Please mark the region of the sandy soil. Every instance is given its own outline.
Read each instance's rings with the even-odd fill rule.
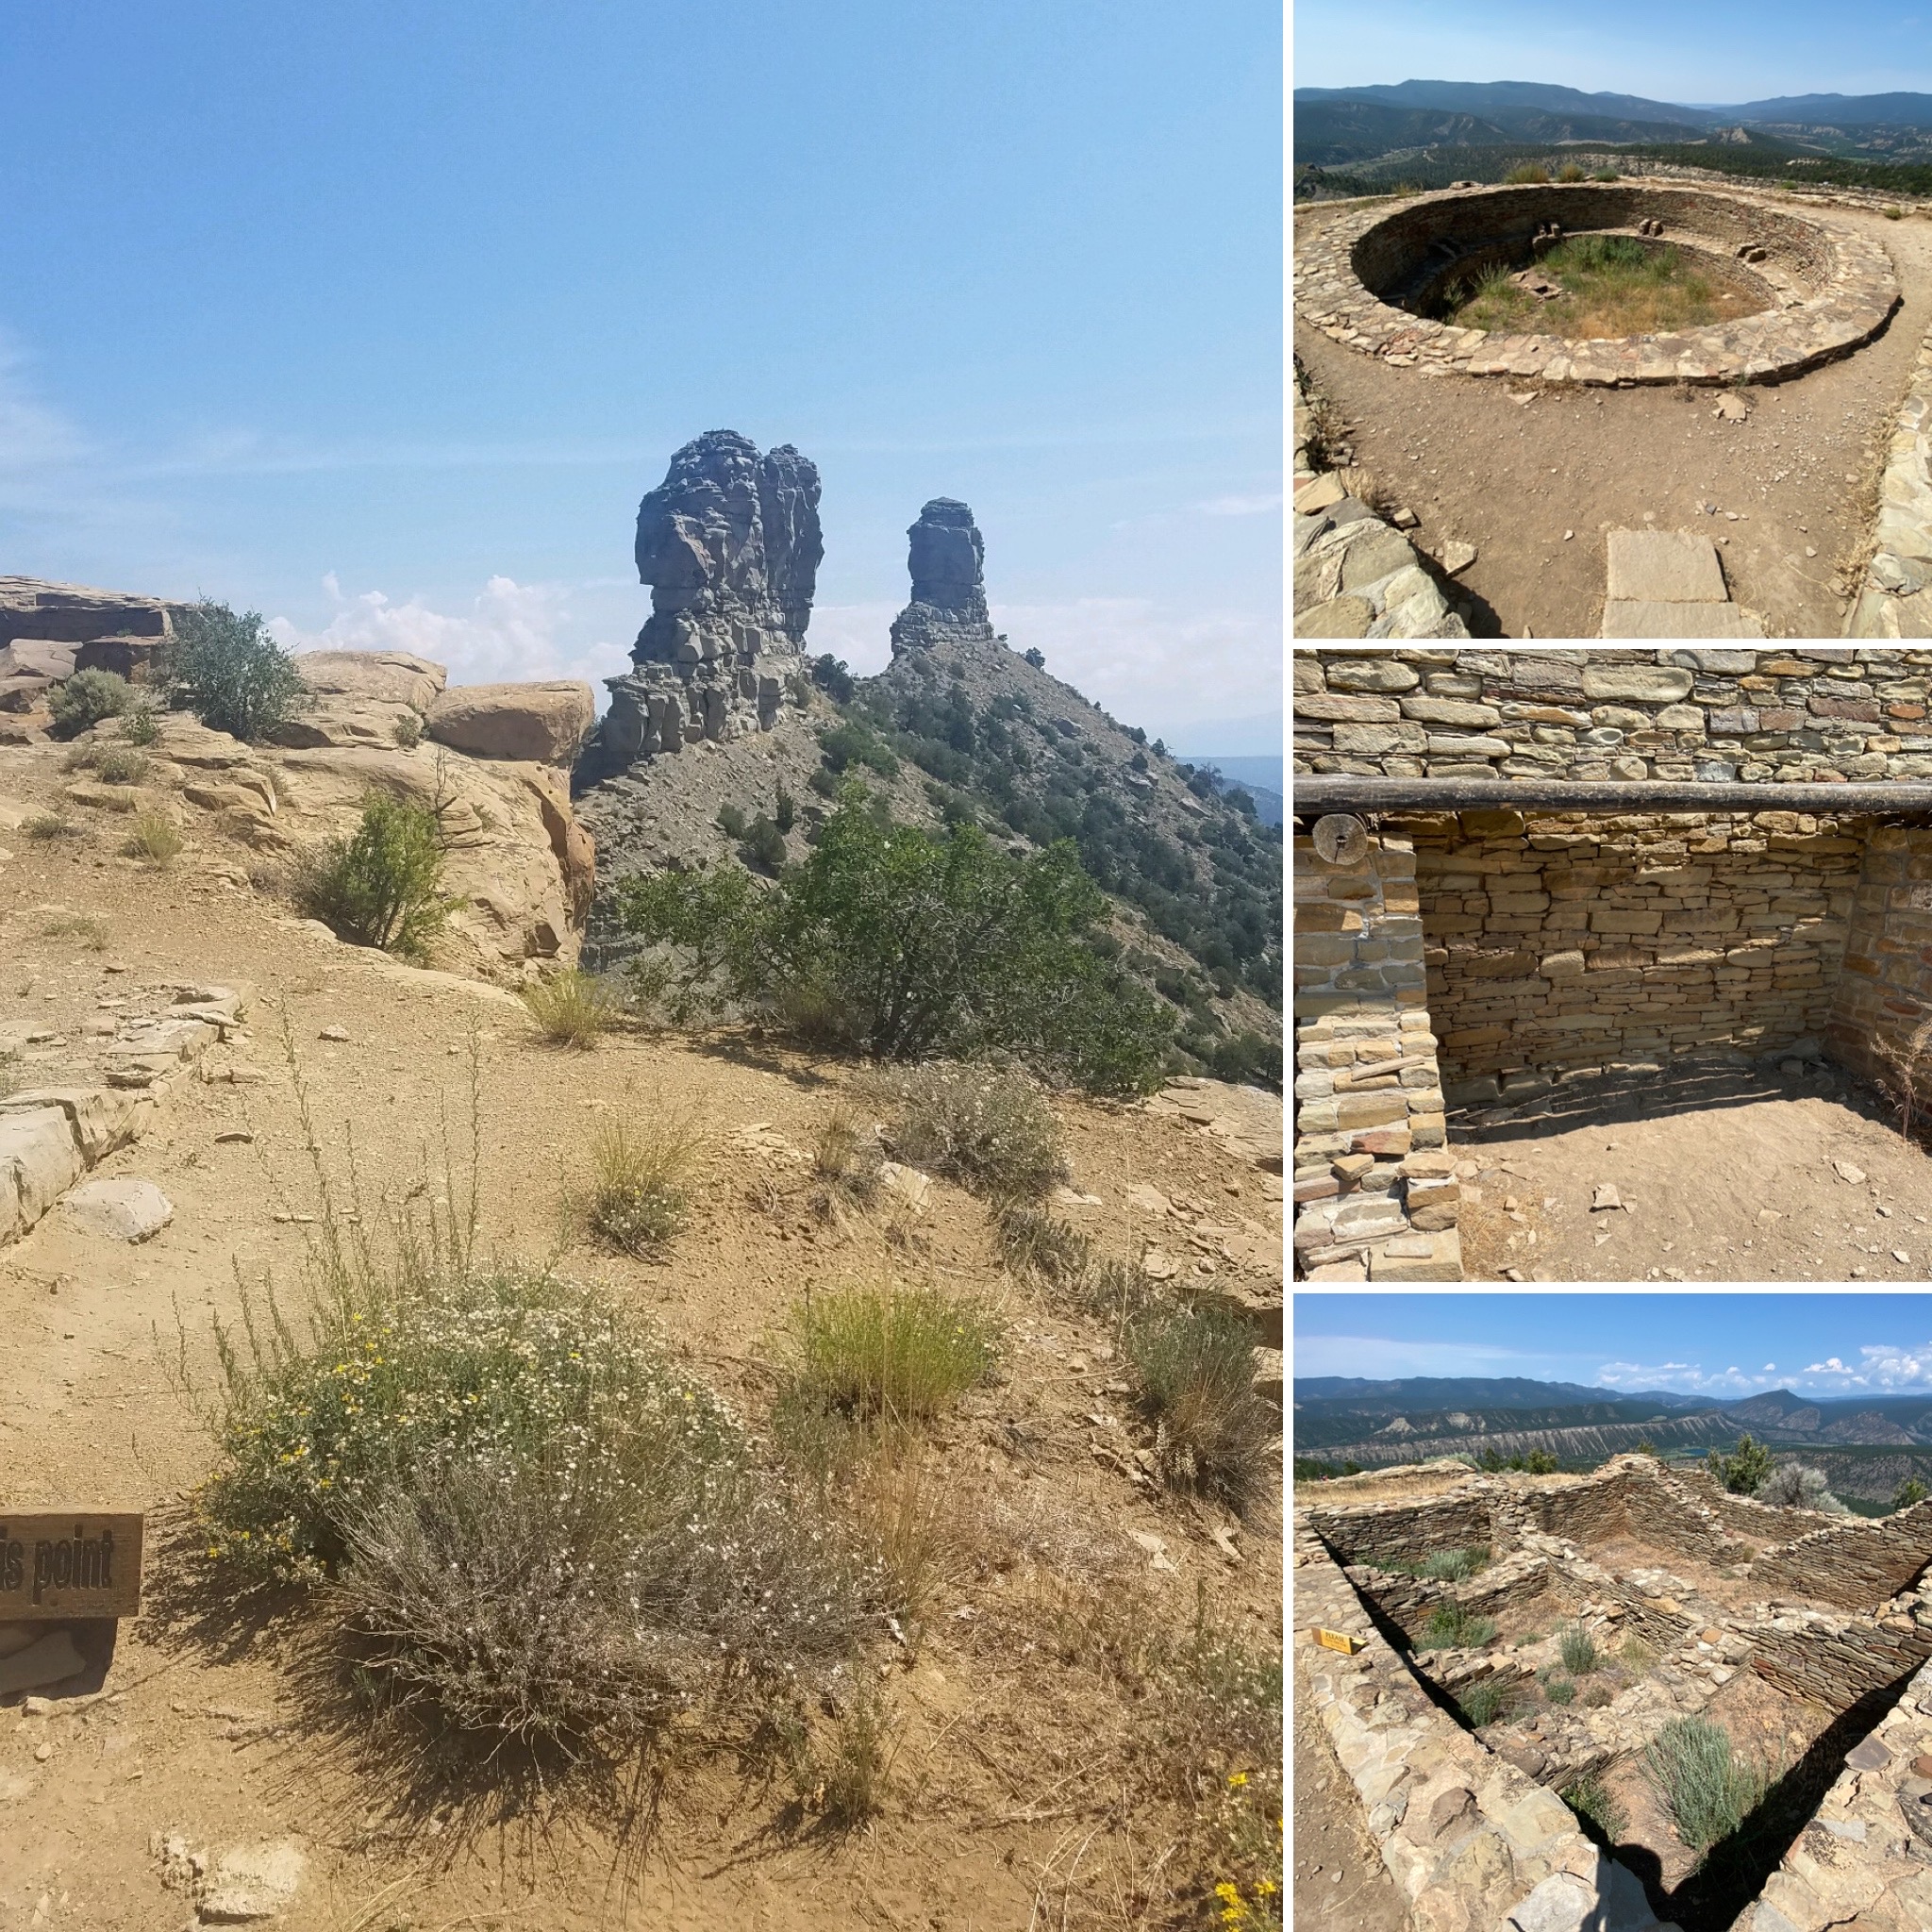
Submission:
[[[225,1625],[151,1569],[149,1609],[122,1627],[106,1700],[0,1717],[0,1927],[56,1924],[130,1932],[182,1925],[189,1902],[164,1889],[150,1837],[175,1830],[211,1847],[292,1836],[310,1862],[289,1932],[389,1932],[433,1927],[999,1927],[1196,1923],[1206,1907],[1199,1870],[1174,1889],[1185,1796],[1144,1792],[1131,1774],[1147,1746],[1121,1681],[1041,1641],[1027,1604],[1096,1587],[1182,1628],[1197,1599],[1264,1653],[1281,1644],[1279,1537],[1137,1486],[1127,1474],[1138,1439],[1104,1330],[995,1268],[984,1206],[941,1183],[926,1214],[819,1220],[797,1158],[851,1074],[739,1036],[696,1046],[628,1036],[576,1057],[541,1046],[504,998],[402,976],[299,925],[273,902],[187,865],[158,876],[114,858],[107,828],[0,858],[0,1019],[69,1012],[147,978],[251,979],[260,991],[249,1042],[215,1050],[208,1066],[253,1065],[257,1084],[183,1083],[146,1139],[102,1170],[155,1179],[175,1206],[171,1226],[132,1249],[82,1234],[58,1208],[0,1257],[0,1321],[8,1339],[8,1398],[0,1412],[7,1494],[19,1506],[84,1499],[148,1508],[159,1532],[211,1465],[209,1440],[170,1374],[183,1337],[198,1386],[211,1382],[210,1318],[236,1313],[235,1271],[298,1297],[304,1197],[292,1084],[277,1038],[286,1015],[325,1141],[339,1158],[351,1122],[363,1172],[387,1185],[414,1173],[445,1117],[466,1141],[468,1039],[480,1026],[483,1221],[488,1241],[541,1257],[558,1241],[559,1196],[584,1166],[586,1129],[602,1109],[646,1108],[681,1114],[704,1138],[691,1227],[664,1267],[570,1248],[563,1260],[648,1312],[728,1397],[757,1415],[787,1311],[804,1286],[898,1274],[993,1294],[1009,1323],[1005,1379],[967,1401],[933,1442],[957,1539],[944,1608],[917,1650],[884,1660],[903,1730],[887,1809],[868,1829],[834,1840],[788,1813],[786,1794],[715,1762],[673,1779],[649,1838],[565,1814],[459,1824],[408,1810],[393,1772],[302,1690],[299,1624]],[[1102,1205],[1064,1210],[1121,1254],[1145,1236],[1123,1195],[1134,1181],[1212,1200],[1280,1240],[1280,1187],[1181,1119],[1068,1103],[1074,1185]],[[104,918],[107,950],[41,934],[52,903]],[[1171,1570],[1156,1569],[1129,1530],[1163,1539]],[[21,778],[0,751],[0,791]]]
[[[1478,1129],[1451,1120],[1450,1145],[1476,1169],[1462,1224],[1466,1281],[1498,1280],[1512,1267],[1526,1280],[1556,1282],[1786,1281],[1912,1283],[1932,1279],[1932,1169],[1923,1149],[1903,1141],[1878,1098],[1831,1069],[1798,1077],[1754,1070],[1718,1074],[1684,1066],[1620,1091],[1599,1082],[1550,1117]],[[1592,1212],[1595,1188],[1615,1186],[1624,1208]],[[1850,1183],[1833,1167],[1836,1159],[1863,1173],[1865,1179]]]
[[[1305,1699],[1297,1699],[1294,1730],[1294,1787],[1292,1924],[1304,1932],[1407,1932],[1411,1920],[1407,1905],[1368,1830],[1357,1794],[1342,1770],[1320,1723]]]
[[[1316,385],[1348,421],[1357,462],[1423,520],[1413,535],[1426,546],[1453,537],[1477,544],[1478,559],[1455,580],[1476,600],[1475,635],[1589,638],[1601,630],[1609,529],[1651,527],[1704,533],[1718,543],[1734,601],[1760,614],[1767,637],[1837,637],[1848,605],[1832,574],[1857,567],[1874,509],[1878,474],[1917,349],[1932,323],[1932,223],[1833,208],[1821,218],[1843,222],[1876,238],[1894,260],[1905,300],[1884,335],[1851,357],[1784,384],[1745,391],[1751,416],[1741,423],[1715,419],[1713,389],[1550,390],[1521,403],[1537,386],[1491,378],[1423,378],[1357,353],[1298,323],[1294,344]]]

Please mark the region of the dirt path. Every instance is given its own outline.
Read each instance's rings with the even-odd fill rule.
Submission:
[[[1912,1283],[1932,1279],[1932,1160],[1903,1141],[1873,1095],[1831,1071],[1800,1077],[1743,1071],[1722,1079],[1686,1070],[1613,1093],[1599,1090],[1569,1115],[1474,1130],[1451,1123],[1450,1146],[1463,1158],[1476,1197],[1463,1210],[1465,1279],[1493,1281],[1514,1267],[1524,1280],[1557,1282],[1786,1281]],[[1594,1191],[1603,1183],[1615,1187],[1624,1208],[1592,1212]],[[1845,1180],[1833,1162],[1847,1162],[1863,1179]]]
[[[1293,1924],[1302,1932],[1408,1932],[1411,1915],[1367,1827],[1357,1796],[1305,1696],[1297,1698],[1294,1726]]]
[[[928,1639],[887,1665],[903,1728],[887,1810],[866,1828],[838,1839],[786,1819],[786,1793],[713,1763],[673,1780],[647,1857],[601,1827],[506,1814],[472,1830],[410,1814],[393,1764],[328,1722],[303,1689],[301,1627],[174,1614],[153,1560],[148,1609],[122,1626],[106,1701],[8,1707],[0,1721],[0,1926],[176,1932],[192,1915],[151,1847],[177,1831],[195,1846],[293,1839],[308,1862],[287,1932],[400,1932],[400,1928],[893,1927],[1138,1926],[1212,1907],[1204,1884],[1176,1898],[1160,1863],[1181,1834],[1181,1799],[1125,1802],[1120,1772],[1139,1721],[1114,1678],[1035,1641],[1017,1616],[1039,1560],[1060,1566],[1053,1591],[1109,1591],[1190,1628],[1198,1586],[1256,1651],[1279,1653],[1279,1533],[1240,1526],[1229,1556],[1201,1510],[1137,1485],[1110,1341],[1091,1320],[999,1274],[984,1205],[939,1182],[924,1214],[817,1215],[802,1157],[852,1072],[740,1037],[692,1045],[629,1035],[576,1056],[540,1045],[516,1006],[391,969],[307,927],[275,903],[191,862],[159,875],[113,858],[116,825],[96,824],[81,840],[26,842],[0,859],[0,1019],[69,1025],[140,980],[252,980],[259,991],[249,1040],[210,1051],[208,1074],[252,1070],[255,1079],[183,1081],[148,1136],[100,1171],[153,1178],[175,1205],[172,1224],[135,1248],[84,1233],[60,1207],[0,1256],[0,1325],[8,1339],[8,1395],[0,1417],[5,1497],[18,1507],[87,1499],[172,1513],[210,1469],[211,1444],[172,1375],[181,1339],[203,1394],[214,1385],[210,1320],[235,1320],[240,1275],[298,1306],[305,1191],[294,1095],[277,1036],[286,1012],[324,1141],[339,1158],[351,1123],[363,1173],[381,1186],[405,1181],[448,1127],[466,1159],[468,1039],[480,1024],[483,1224],[487,1245],[534,1257],[554,1252],[562,1190],[583,1177],[589,1124],[620,1109],[682,1116],[703,1137],[689,1226],[664,1266],[569,1247],[561,1264],[637,1307],[745,1414],[761,1413],[785,1323],[804,1286],[908,1277],[995,1295],[1010,1339],[999,1385],[968,1398],[934,1444],[955,1549]],[[1252,1220],[1280,1253],[1280,1186],[1182,1119],[1072,1104],[1066,1113],[1075,1186],[1093,1201],[1062,1208],[1113,1252],[1138,1238],[1124,1191],[1142,1180]],[[43,931],[56,905],[102,919],[106,948]],[[1128,1532],[1160,1540],[1160,1569]],[[0,752],[0,791],[20,780]]]
[[[1607,532],[1614,527],[1696,531],[1718,541],[1734,601],[1761,615],[1767,637],[1838,637],[1850,601],[1833,584],[1833,571],[1857,566],[1874,510],[1878,475],[1910,369],[1932,319],[1932,223],[1834,208],[1822,217],[1858,227],[1884,244],[1898,272],[1904,301],[1884,335],[1850,358],[1784,384],[1747,391],[1748,421],[1716,420],[1712,389],[1551,390],[1521,402],[1536,386],[1492,378],[1426,378],[1358,354],[1297,322],[1294,342],[1315,383],[1349,421],[1356,460],[1423,520],[1413,536],[1428,546],[1453,536],[1477,544],[1479,558],[1457,579],[1483,604],[1471,626],[1478,635],[1575,639],[1599,633],[1605,594]]]

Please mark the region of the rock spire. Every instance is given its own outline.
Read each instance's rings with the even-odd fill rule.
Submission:
[[[944,497],[928,501],[908,531],[911,600],[891,625],[891,637],[894,653],[949,642],[995,641],[989,616],[983,579],[984,543],[967,504]]]

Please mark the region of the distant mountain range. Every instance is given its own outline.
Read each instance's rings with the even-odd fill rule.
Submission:
[[[1737,1402],[1718,1402],[1671,1391],[1625,1391],[1518,1378],[1410,1378],[1383,1382],[1330,1376],[1296,1379],[1294,1387],[1295,1451],[1371,1465],[1491,1449],[1507,1456],[1543,1448],[1571,1462],[1594,1460],[1645,1441],[1661,1450],[1697,1450],[1712,1444],[1728,1445],[1746,1430],[1776,1448],[1932,1449],[1932,1395],[1818,1398],[1777,1390]]]
[[[1932,129],[1932,94],[1905,92],[1861,95],[1817,94],[1779,97],[1725,106],[1678,104],[1539,83],[1412,80],[1398,84],[1294,91],[1296,162],[1333,167],[1411,147],[1495,145],[1526,141],[1552,143],[1693,142],[1753,128],[1776,130],[1775,140],[1821,137],[1824,146],[1867,145],[1854,137],[1885,129]]]

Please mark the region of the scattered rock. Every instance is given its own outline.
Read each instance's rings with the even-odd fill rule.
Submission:
[[[1178,1271],[1178,1265],[1173,1257],[1157,1247],[1149,1247],[1143,1253],[1141,1263],[1142,1272],[1151,1279],[1160,1281],[1173,1278]]]
[[[1596,1185],[1593,1191],[1591,1211],[1623,1208],[1624,1205],[1615,1185],[1605,1183]]]
[[[1460,540],[1448,540],[1443,542],[1437,553],[1438,559],[1445,572],[1454,575],[1467,568],[1476,560],[1478,556],[1477,545]]]
[[[252,1143],[254,1139],[253,1132],[245,1129],[230,1129],[219,1133],[214,1137],[215,1144]]]
[[[1124,1199],[1129,1208],[1157,1218],[1162,1218],[1172,1213],[1172,1204],[1164,1193],[1149,1185],[1138,1183],[1125,1189]]]
[[[128,1242],[141,1242],[154,1236],[174,1218],[173,1205],[152,1181],[132,1177],[89,1181],[75,1189],[67,1197],[67,1210],[87,1232]]]
[[[1400,507],[1395,509],[1389,520],[1398,529],[1408,529],[1417,527],[1421,520],[1413,510],[1406,507]]]
[[[1743,421],[1749,418],[1751,410],[1742,398],[1733,393],[1727,392],[1719,397],[1712,413],[1718,419],[1729,421]]]
[[[932,1183],[930,1176],[919,1170],[891,1161],[880,1163],[878,1171],[879,1183],[884,1189],[897,1197],[915,1214],[924,1212],[930,1197]]]
[[[1865,1172],[1849,1161],[1834,1158],[1830,1163],[1842,1180],[1855,1186],[1864,1183],[1867,1177]]]
[[[351,1037],[347,1029],[338,1024],[331,1024],[321,1029],[318,1037],[323,1041],[336,1042],[348,1042]]]
[[[298,1892],[307,1866],[304,1855],[294,1843],[285,1840],[240,1845],[219,1855],[195,1906],[203,1924],[244,1924],[278,1916]]]

